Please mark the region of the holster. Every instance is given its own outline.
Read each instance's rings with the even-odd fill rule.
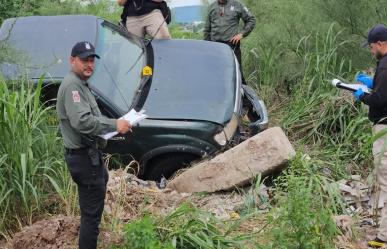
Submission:
[[[97,167],[95,166],[100,166],[101,164],[100,156],[100,152],[98,150],[91,148],[88,149],[88,154],[91,160],[91,162],[92,166]]]
[[[95,177],[96,177],[97,173],[97,168],[102,165],[100,152],[98,148],[98,142],[93,137],[86,135],[82,134],[81,137],[81,142],[88,148],[87,152],[91,162],[92,168],[92,176]]]

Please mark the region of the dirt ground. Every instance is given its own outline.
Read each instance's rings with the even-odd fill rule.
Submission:
[[[74,217],[68,217],[59,215],[50,219],[41,220],[30,226],[24,228],[18,233],[13,237],[9,244],[5,245],[5,248],[20,249],[24,249],[29,248],[33,249],[37,248],[56,249],[71,249],[75,248],[76,242],[76,237],[78,233],[79,229],[79,221]]]
[[[214,213],[218,218],[225,219],[230,219],[235,209],[243,203],[243,195],[236,193],[221,193],[199,196],[188,194],[182,194],[166,189],[162,190],[158,188],[155,182],[146,182],[139,179],[132,175],[126,173],[120,170],[110,172],[110,176],[105,204],[104,217],[105,223],[108,223],[114,219],[122,221],[128,221],[136,218],[145,212],[151,213],[155,215],[163,215],[168,213],[173,210],[185,201],[189,201],[201,209]],[[77,239],[79,228],[79,217],[70,217],[59,215],[51,218],[44,219],[35,223],[31,226],[24,227],[21,231],[15,234],[11,240],[6,243],[0,244],[0,249],[72,249],[77,248]],[[119,243],[120,237],[110,232],[106,229],[107,225],[103,223],[99,239],[99,248],[108,248],[109,245]]]
[[[165,215],[177,207],[184,202],[188,201],[203,210],[209,211],[219,218],[226,220],[233,218],[236,212],[245,201],[245,196],[237,192],[229,193],[220,193],[201,195],[181,194],[171,190],[165,189],[159,189],[154,182],[146,182],[139,179],[132,175],[126,173],[120,170],[110,172],[107,196],[105,203],[104,221],[99,238],[99,248],[108,248],[110,244],[119,244],[121,237],[110,232],[106,223],[112,222],[114,220],[124,221],[129,221],[138,217],[146,211],[155,215]],[[77,237],[79,229],[79,217],[70,217],[59,215],[50,218],[44,219],[35,223],[31,226],[25,227],[19,232],[15,234],[11,240],[6,243],[0,244],[0,249],[72,249],[77,248]],[[369,212],[365,212],[357,214],[357,218],[349,216],[342,216],[334,217],[337,225],[343,233],[338,237],[336,242],[337,248],[344,249],[367,249],[367,241],[375,237],[376,229]]]

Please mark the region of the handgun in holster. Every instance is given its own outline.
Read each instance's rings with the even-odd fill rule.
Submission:
[[[82,133],[81,138],[81,143],[87,147],[88,148],[87,153],[88,151],[88,155],[91,161],[92,169],[92,173],[93,177],[97,177],[96,176],[97,167],[101,165],[101,155],[99,150],[98,149],[98,144],[96,140],[92,137],[88,135],[83,135]]]

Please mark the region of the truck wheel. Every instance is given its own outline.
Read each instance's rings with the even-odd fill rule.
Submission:
[[[172,153],[168,154],[162,155],[150,160],[147,165],[144,176],[145,179],[150,180],[159,181],[163,175],[166,178],[170,178],[176,171],[182,168],[187,167],[193,160],[201,158],[200,156],[192,154],[184,153]]]

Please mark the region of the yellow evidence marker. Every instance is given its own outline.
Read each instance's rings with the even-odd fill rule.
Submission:
[[[153,71],[151,67],[149,66],[145,66],[142,70],[142,76],[151,76],[153,73]]]

